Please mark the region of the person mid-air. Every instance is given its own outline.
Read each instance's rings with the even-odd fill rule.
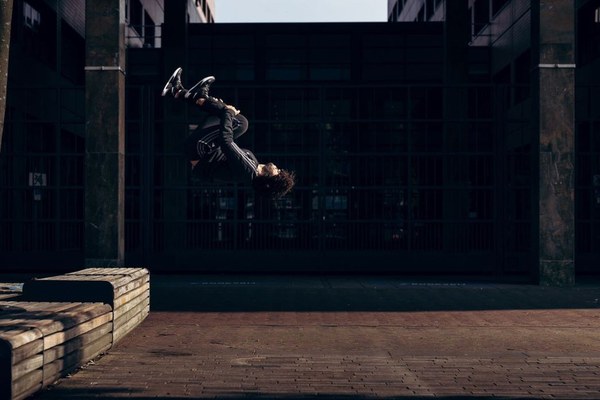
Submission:
[[[161,94],[165,96],[170,94],[173,98],[183,100],[197,107],[209,115],[205,123],[186,139],[184,152],[190,163],[193,170],[201,179],[226,182],[249,182],[257,193],[267,197],[278,198],[288,193],[293,187],[295,183],[295,173],[279,168],[273,163],[260,164],[254,154],[249,150],[240,148],[234,140],[240,136],[248,129],[248,121],[234,106],[227,104],[222,100],[209,95],[209,87],[216,79],[212,76],[208,76],[189,89],[184,88],[181,81],[182,68],[177,68],[167,82]]]

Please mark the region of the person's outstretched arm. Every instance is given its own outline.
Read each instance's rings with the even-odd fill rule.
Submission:
[[[220,130],[221,136],[219,141],[220,146],[232,169],[234,174],[237,176],[247,177],[250,182],[256,175],[257,162],[251,158],[248,154],[235,143],[232,124],[232,120],[236,112],[239,113],[234,107],[229,106],[221,112],[221,125]]]

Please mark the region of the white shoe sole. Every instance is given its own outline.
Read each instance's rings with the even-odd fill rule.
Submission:
[[[192,87],[189,89],[185,96],[185,98],[187,98],[194,93],[195,89],[199,87],[204,85],[206,82],[210,81],[211,83],[215,81],[215,77],[213,76],[208,76],[204,78]]]
[[[174,72],[169,79],[165,85],[162,91],[161,96],[165,97],[167,93],[168,94],[170,90],[173,86],[173,82],[176,78],[182,71],[182,67],[178,67]]]

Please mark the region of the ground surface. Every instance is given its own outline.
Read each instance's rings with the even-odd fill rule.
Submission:
[[[363,399],[375,397],[409,399],[426,397],[459,398],[517,398],[600,399],[600,285],[582,285],[572,288],[546,288],[529,285],[488,284],[417,281],[388,277],[284,277],[152,276],[152,312],[145,322],[107,354],[51,388],[35,396],[35,400],[106,398],[110,399],[201,398]]]

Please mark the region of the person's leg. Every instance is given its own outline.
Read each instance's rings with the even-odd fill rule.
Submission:
[[[185,97],[189,97],[191,96],[196,98],[199,97],[209,97],[209,90],[210,86],[215,80],[215,76],[207,76],[191,87]]]
[[[217,98],[208,95],[210,85],[216,80],[212,76],[202,79],[198,84],[194,86],[195,90],[194,92],[185,89],[181,83],[181,75],[182,69],[178,68],[169,79],[163,90],[163,96],[170,92],[174,98],[184,100],[197,106],[203,111],[212,116],[218,117],[220,122],[220,136],[217,141],[229,145],[233,144],[234,136],[233,117],[240,114],[239,110]]]
[[[189,100],[189,102],[194,103],[201,98],[207,98],[210,84],[216,80],[211,76],[203,79],[191,88],[189,89],[184,88],[181,80],[182,68],[178,67],[169,78],[163,89],[161,94],[163,97],[170,93],[175,99]]]
[[[183,89],[184,89],[181,81],[182,67],[178,67],[173,73],[165,85],[162,91],[161,96],[166,96],[167,94],[171,94],[176,97],[176,93]]]
[[[196,106],[199,107],[210,115],[220,117],[221,112],[229,106],[226,103],[219,99],[215,98],[211,96],[206,97],[202,97],[198,94],[194,96],[188,96],[189,92],[188,90],[182,87],[175,87],[169,91],[175,99],[179,99]]]
[[[221,117],[222,112],[227,108],[232,108],[220,99],[208,95],[210,86],[215,80],[214,76],[209,76],[204,78],[195,85],[189,90],[184,88],[181,81],[182,68],[177,68],[167,82],[162,92],[162,97],[170,93],[174,98],[184,100],[199,107],[204,111],[211,115]],[[235,114],[239,114],[239,112],[233,108]]]
[[[221,118],[221,116],[225,110],[229,110],[233,112],[233,116],[239,113],[234,107],[229,105],[222,100],[211,96],[203,97],[194,96],[193,102],[203,111],[207,112],[209,115],[213,115]],[[192,97],[188,97],[188,100],[192,99]]]
[[[234,140],[238,139],[241,136],[248,130],[249,124],[248,120],[245,116],[241,114],[236,114],[232,120]],[[206,130],[212,127],[216,128],[218,131],[220,127],[220,118],[214,115],[210,115],[203,121],[197,129],[197,131]]]
[[[172,89],[171,93],[174,98],[182,100],[188,103],[199,107],[210,115],[219,117],[223,110],[230,107],[220,99],[210,96],[205,97],[198,93],[194,95],[189,95],[190,92],[186,89],[180,86]]]
[[[215,76],[209,76],[204,78],[191,88],[184,93],[183,97],[190,102],[200,107],[204,111],[211,115],[220,116],[225,108],[231,108],[222,100],[209,95],[210,86],[215,80]]]

